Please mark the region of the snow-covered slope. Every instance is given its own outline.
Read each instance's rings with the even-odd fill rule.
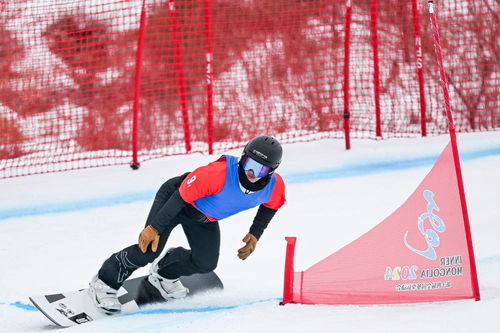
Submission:
[[[65,331],[114,332],[418,332],[498,332],[500,328],[498,317],[500,306],[500,246],[498,242],[500,210],[500,132],[458,135],[482,299],[479,303],[470,300],[427,304],[367,306],[277,305],[282,295],[285,246],[284,236],[297,236],[296,269],[303,270],[355,239],[378,223],[400,205],[421,181],[448,140],[447,136],[413,139],[393,139],[382,141],[354,140],[352,151],[345,151],[341,140],[327,140],[286,145],[284,160],[279,171],[287,183],[287,204],[280,210],[259,242],[256,252],[245,261],[239,260],[236,255],[256,211],[247,211],[221,222],[222,244],[218,272],[225,284],[225,290],[167,304],[151,306],[138,313],[86,324]],[[30,305],[27,296],[85,287],[102,262],[113,252],[136,241],[138,233],[142,228],[155,192],[164,180],[212,160],[215,156],[192,155],[171,157],[144,163],[138,172],[123,166],[100,168],[0,180],[0,261],[2,265],[0,277],[0,332],[43,331],[56,327]],[[169,240],[170,245],[187,245],[182,232],[176,229]],[[146,267],[133,275],[146,273]]]

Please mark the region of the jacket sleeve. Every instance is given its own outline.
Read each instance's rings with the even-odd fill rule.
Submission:
[[[179,187],[170,197],[156,214],[150,225],[160,233],[162,233],[171,220],[175,218],[183,208],[191,206],[196,207],[195,200],[205,196],[217,193],[221,191],[224,185],[226,168],[226,158],[220,158],[218,160],[201,167],[186,175],[183,175],[183,179]],[[209,217],[207,219],[214,220]]]
[[[263,205],[260,205],[249,232],[253,235],[259,240],[261,236],[271,220],[274,216],[278,210],[269,208]]]
[[[285,185],[283,180],[279,174],[275,174],[276,178],[276,182],[271,195],[269,201],[259,206],[259,208],[252,225],[250,228],[250,233],[259,239],[276,213],[279,208],[283,206],[286,201],[285,192]]]

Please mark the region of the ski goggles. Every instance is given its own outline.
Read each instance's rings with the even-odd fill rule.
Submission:
[[[245,171],[252,170],[255,176],[261,178],[267,176],[272,170],[272,168],[268,166],[262,164],[254,160],[248,156],[243,156],[241,160],[241,165],[242,167]]]

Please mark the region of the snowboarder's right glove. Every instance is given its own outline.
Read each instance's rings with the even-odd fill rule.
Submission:
[[[139,236],[138,245],[140,249],[145,254],[150,243],[152,243],[152,251],[155,252],[157,251],[160,236],[159,235],[157,231],[150,225],[147,226],[147,227],[143,229]]]

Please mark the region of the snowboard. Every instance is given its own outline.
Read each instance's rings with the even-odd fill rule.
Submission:
[[[57,325],[63,327],[74,326],[112,316],[103,312],[95,307],[94,303],[88,293],[87,289],[40,296],[29,297],[30,301],[50,320]],[[123,285],[118,291],[118,296],[119,300],[122,305],[122,311],[116,315],[138,311],[142,306],[150,304],[169,302],[164,299],[156,288],[150,284],[147,275],[125,281]],[[214,272],[208,273],[180,277],[182,284],[189,289],[188,297],[195,295],[201,292],[213,289],[223,289],[223,285],[220,279]]]

